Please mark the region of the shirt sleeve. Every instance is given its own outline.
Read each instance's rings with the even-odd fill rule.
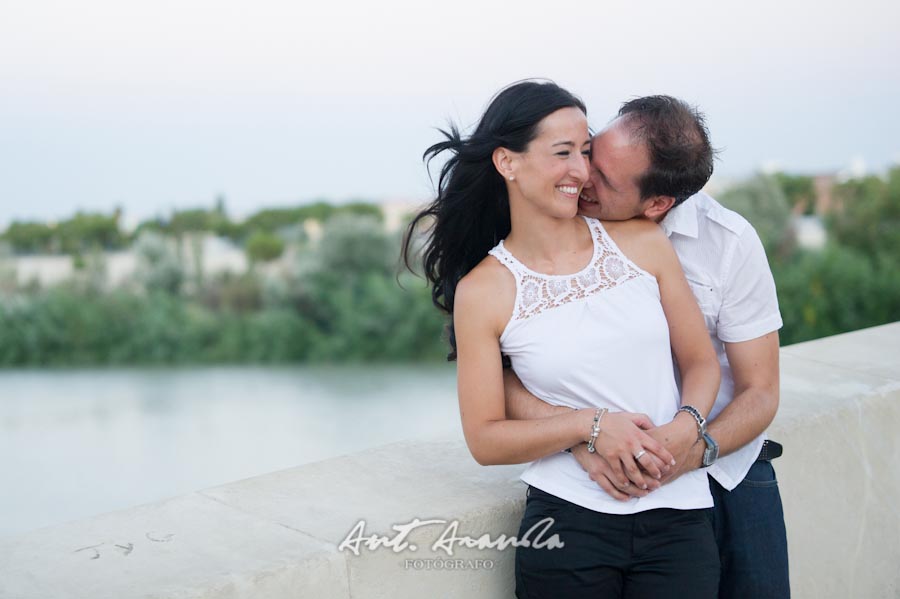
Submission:
[[[739,238],[723,281],[723,298],[718,317],[717,334],[723,342],[741,342],[757,338],[781,328],[783,324],[779,309],[774,280],[761,242],[754,228],[748,225]]]

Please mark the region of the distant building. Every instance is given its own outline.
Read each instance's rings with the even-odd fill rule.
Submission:
[[[792,217],[792,227],[797,244],[804,249],[811,249],[816,250],[821,249],[825,246],[827,239],[827,233],[821,217],[817,215],[796,215]]]
[[[227,240],[211,234],[202,234],[196,239],[198,243],[186,242],[181,249],[183,262],[187,276],[194,276],[197,265],[201,268],[204,275],[216,274],[224,272],[241,273],[246,271],[248,263],[244,250]],[[14,272],[18,285],[38,284],[42,287],[49,287],[71,279],[75,273],[75,258],[70,255],[31,255],[7,258]],[[114,288],[127,284],[133,278],[138,266],[137,254],[131,250],[124,251],[103,252],[96,256],[88,254],[83,257],[87,261],[101,259],[107,287]],[[168,240],[174,244],[175,240]]]

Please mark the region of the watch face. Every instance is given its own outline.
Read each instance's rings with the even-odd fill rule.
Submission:
[[[719,447],[715,440],[708,434],[704,434],[703,438],[707,446],[704,451],[703,462],[703,466],[710,466],[718,459]]]

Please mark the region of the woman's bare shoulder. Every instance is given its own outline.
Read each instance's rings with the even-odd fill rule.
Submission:
[[[515,292],[515,280],[511,272],[495,258],[490,255],[486,257],[458,282],[456,293],[457,301],[462,297],[477,299],[488,298],[496,294],[511,291],[514,298]]]
[[[454,311],[477,311],[492,321],[506,323],[511,316],[516,294],[516,283],[513,274],[493,256],[487,256],[459,281],[456,289],[454,303]]]

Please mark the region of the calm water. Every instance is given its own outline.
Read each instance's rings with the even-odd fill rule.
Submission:
[[[227,368],[134,370],[0,371],[0,537],[147,502],[403,439],[461,435],[453,366],[396,367]]]

